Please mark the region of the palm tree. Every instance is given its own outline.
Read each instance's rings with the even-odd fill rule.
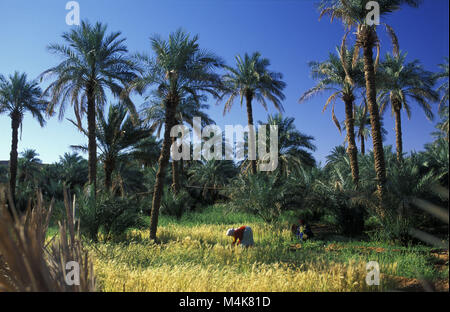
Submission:
[[[201,117],[202,127],[215,123],[203,110],[209,109],[209,105],[203,103],[208,99],[205,95],[195,97],[189,94],[186,94],[181,97],[175,113],[176,124],[180,125],[185,123],[189,125],[193,128],[193,117]],[[144,116],[144,122],[149,123],[151,129],[156,131],[158,138],[164,124],[165,104],[164,98],[160,98],[156,92],[155,93],[152,99],[146,103],[142,113]],[[172,160],[172,188],[174,193],[178,193],[180,189],[180,169],[183,170],[183,160],[179,161]],[[175,144],[177,138],[172,136],[172,144]]]
[[[25,73],[16,72],[7,79],[0,75],[0,113],[8,113],[11,119],[12,139],[10,158],[10,190],[13,201],[15,198],[16,183],[18,160],[18,154],[17,150],[18,144],[18,130],[21,129],[24,116],[26,112],[30,112],[34,118],[36,118],[42,128],[45,124],[45,120],[43,116],[47,103],[42,100],[42,92],[36,81],[28,81]]]
[[[442,92],[442,96],[440,100],[438,112],[442,120],[437,126],[440,131],[445,132],[447,137],[447,142],[449,139],[449,124],[448,120],[449,106],[449,58],[445,56],[445,61],[443,64],[439,64],[441,71],[437,73],[435,77],[437,80],[444,79],[444,80],[437,90],[438,92]]]
[[[214,159],[210,160],[197,162],[188,169],[189,180],[193,185],[190,187],[197,187],[202,189],[202,195],[204,199],[209,193],[214,203],[220,190],[222,188],[237,174],[237,171],[233,161],[227,160],[219,160]]]
[[[142,94],[149,86],[156,85],[159,98],[164,98],[165,113],[164,118],[164,136],[162,148],[158,163],[158,170],[154,187],[154,193],[152,205],[150,228],[150,238],[156,241],[156,236],[160,204],[163,190],[163,180],[170,156],[171,139],[170,134],[171,129],[176,123],[176,116],[177,108],[183,95],[190,94],[197,100],[200,94],[207,93],[219,98],[219,90],[222,85],[220,77],[214,70],[222,65],[222,61],[214,54],[199,47],[197,35],[192,37],[180,29],[170,34],[168,40],[164,40],[158,36],[151,37],[151,43],[152,49],[155,54],[154,58],[139,54],[136,58],[146,66],[147,71],[133,82],[128,89],[129,92],[135,90]]]
[[[361,144],[360,151],[362,155],[365,155],[365,140],[367,140],[370,136],[370,132],[368,128],[369,126],[370,128],[370,119],[369,115],[367,111],[367,104],[366,106],[364,102],[363,104],[359,106],[355,106],[355,114],[354,118],[355,122],[355,126],[358,130],[357,129],[356,135]]]
[[[41,159],[38,158],[39,154],[33,149],[25,149],[21,154],[22,157],[19,160],[18,165],[19,171],[19,175],[18,179],[19,183],[23,183],[28,182],[37,185],[37,180],[39,176],[42,163]]]
[[[98,149],[101,151],[100,158],[102,162],[105,176],[104,185],[107,191],[111,191],[112,181],[112,175],[116,167],[117,163],[123,160],[129,159],[131,149],[142,140],[149,137],[152,134],[148,128],[140,126],[135,126],[129,115],[129,112],[125,104],[120,102],[109,107],[108,115],[106,118],[101,110],[97,111],[97,127],[96,132]],[[84,146],[71,146],[72,148],[87,151],[88,149]],[[87,131],[83,130],[85,135],[89,135]],[[77,124],[72,121],[75,125]]]
[[[96,141],[96,111],[102,110],[107,101],[106,90],[111,91],[114,96],[119,96],[125,84],[137,76],[133,73],[136,68],[126,56],[127,50],[120,32],[107,33],[107,26],[100,23],[92,25],[86,21],[82,21],[81,25],[62,35],[66,45],[52,44],[48,47],[50,52],[59,55],[63,60],[60,64],[47,70],[41,74],[42,78],[48,76],[55,76],[56,78],[48,87],[43,94],[52,96],[47,109],[49,114],[54,114],[55,108],[59,105],[59,119],[63,118],[67,103],[73,106],[78,126],[82,127],[81,118],[87,113],[88,132],[89,168],[89,184],[93,187],[95,195],[96,185],[97,150]],[[124,99],[131,112],[135,113],[134,107],[130,99]]]
[[[406,53],[400,53],[396,58],[387,53],[385,60],[382,64],[380,73],[382,83],[380,85],[380,91],[378,99],[381,114],[386,111],[386,106],[391,105],[392,113],[395,117],[396,142],[397,160],[401,161],[403,158],[401,117],[401,109],[405,110],[409,119],[411,115],[411,100],[416,102],[423,110],[428,119],[433,119],[433,114],[430,102],[439,100],[438,93],[432,89],[435,81],[432,73],[423,69],[418,60],[405,64]]]
[[[445,81],[438,87],[437,91],[443,93],[441,98],[440,101],[440,107],[439,105],[440,110],[446,107],[444,106],[448,107],[449,97],[449,58],[445,56],[444,60],[446,61],[442,64],[437,65],[439,66],[441,70],[440,72],[436,73],[435,78],[439,80],[440,79],[444,79]]]
[[[294,118],[289,117],[283,118],[281,114],[276,114],[274,115],[269,115],[266,123],[259,120],[258,125],[276,125],[278,128],[278,152],[279,166],[281,174],[286,177],[292,172],[302,169],[314,167],[316,163],[314,158],[311,153],[311,151],[316,151],[316,146],[311,142],[315,139],[297,130],[294,124]],[[269,137],[268,139],[267,145],[269,145]]]
[[[286,83],[281,80],[283,77],[281,73],[273,72],[268,69],[270,62],[267,58],[261,58],[260,52],[254,52],[251,56],[246,53],[243,59],[240,55],[236,56],[236,68],[225,66],[228,71],[223,77],[226,89],[223,95],[228,97],[224,107],[224,114],[231,109],[234,100],[238,95],[242,106],[244,97],[246,101],[247,115],[249,130],[249,142],[255,142],[255,133],[253,127],[253,123],[252,102],[254,98],[257,101],[267,110],[267,106],[266,99],[273,103],[276,109],[281,112],[284,110],[281,102],[285,97],[282,91],[286,87]],[[254,144],[249,144],[249,154],[255,156],[257,151],[253,149]],[[255,174],[257,169],[256,164],[256,160],[251,160],[252,173]],[[257,157],[251,157],[254,159]]]
[[[346,155],[349,155],[346,152],[345,146],[343,145],[340,145],[336,146],[332,149],[330,154],[326,156],[327,164],[333,164],[333,165],[339,162],[343,159],[344,159]]]
[[[378,195],[380,200],[380,206],[379,213],[384,216],[383,201],[386,178],[386,171],[380,125],[379,109],[376,100],[376,79],[375,74],[378,63],[380,47],[376,29],[377,25],[370,25],[366,23],[366,18],[368,13],[365,8],[369,0],[321,0],[319,5],[320,17],[324,15],[329,15],[332,19],[339,18],[349,30],[356,27],[356,43],[355,55],[359,54],[359,50],[363,48],[363,55],[367,103],[370,117],[373,144],[373,148],[375,163],[374,163],[376,174]],[[378,0],[380,18],[392,12],[399,10],[402,4],[407,4],[414,7],[418,6],[421,0]],[[394,54],[398,56],[398,39],[393,29],[389,25],[384,24],[392,40],[394,48]],[[377,47],[377,56],[374,64],[373,55],[373,48]],[[344,37],[344,42],[348,33]]]
[[[362,155],[365,155],[365,142],[370,136],[370,117],[368,113],[366,100],[363,94],[363,102],[358,106],[355,105],[354,116],[356,137],[360,142],[361,146],[360,151]],[[383,123],[383,119],[380,115],[380,128],[382,136],[382,141],[384,142],[388,133],[386,129],[384,128]]]
[[[345,105],[345,114],[346,140],[348,144],[347,152],[349,156],[353,181],[356,186],[359,181],[359,173],[357,155],[357,149],[355,140],[354,123],[354,102],[355,98],[354,93],[355,89],[362,86],[364,80],[361,62],[356,62],[353,60],[354,48],[349,50],[343,45],[340,50],[337,49],[338,55],[330,53],[327,61],[323,62],[311,62],[310,65],[313,78],[318,79],[318,84],[309,90],[305,92],[299,101],[301,103],[316,94],[325,91],[332,91],[333,93],[328,99],[323,109],[324,111],[332,102],[332,118],[340,132],[341,128],[334,113],[334,107],[336,98],[341,98]]]
[[[133,194],[144,193],[148,190],[145,185],[145,180],[144,173],[140,167],[138,162],[124,158],[119,158],[115,166],[115,169],[112,175],[111,180],[112,181],[111,188],[111,193],[114,194],[119,195],[123,197],[127,194]]]
[[[64,153],[64,155],[59,157],[59,161],[58,164],[60,168],[60,176],[62,181],[69,190],[73,190],[75,186],[80,186],[84,185],[87,181],[86,177],[88,176],[88,168],[87,161],[82,156],[75,152],[76,153]]]
[[[131,153],[132,157],[138,161],[142,165],[147,168],[157,163],[161,150],[161,141],[157,140],[155,136],[150,136],[146,138],[139,141],[134,147]]]
[[[436,124],[435,128],[436,130],[431,133],[435,138],[439,140],[440,139],[445,138],[445,140],[449,141],[449,107],[450,106],[446,105],[439,111],[440,121]]]

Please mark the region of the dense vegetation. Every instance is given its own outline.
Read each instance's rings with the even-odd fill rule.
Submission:
[[[81,236],[93,256],[102,290],[235,290],[243,274],[250,279],[250,286],[241,290],[368,290],[363,283],[364,263],[374,258],[382,261],[385,274],[436,279],[443,275],[430,268],[426,253],[432,249],[424,245],[448,249],[448,205],[449,140],[448,133],[448,57],[437,74],[425,70],[418,60],[407,63],[392,28],[386,27],[393,40],[393,54],[373,57],[373,49],[378,46],[377,27],[364,24],[364,1],[350,1],[321,1],[321,14],[341,19],[348,29],[339,48],[326,59],[310,62],[311,74],[318,84],[309,90],[299,90],[300,103],[306,102],[313,95],[324,92],[329,96],[322,110],[331,105],[333,123],[346,133],[345,143],[331,150],[324,165],[317,163],[313,156],[316,139],[309,129],[296,129],[293,117],[285,117],[283,106],[285,84],[282,74],[270,70],[270,61],[256,52],[236,57],[236,65],[228,66],[219,56],[199,46],[197,36],[178,30],[165,39],[155,35],[150,41],[151,55],[141,54],[130,56],[120,32],[108,33],[107,27],[100,23],[92,25],[85,21],[71,32],[63,34],[66,45],[50,45],[48,49],[64,58],[60,64],[43,72],[42,78],[54,79],[43,92],[36,82],[19,73],[6,77],[0,75],[0,112],[11,116],[12,146],[9,166],[0,166],[0,200],[11,195],[4,213],[25,213],[30,206],[37,205],[41,194],[43,203],[54,202],[49,231],[67,218],[67,192],[72,196]],[[175,124],[192,125],[194,116],[202,117],[203,125],[215,124],[206,112],[210,98],[218,99],[226,113],[237,98],[244,102],[249,125],[278,125],[279,166],[272,172],[259,172],[260,160],[245,159],[238,162],[222,159],[192,160],[193,150],[189,150],[190,160],[174,160],[170,158],[171,148],[176,149],[176,138],[170,136]],[[70,122],[87,136],[87,146],[72,146],[73,152],[65,154],[54,164],[43,164],[36,150],[25,150],[18,156],[18,131],[27,111],[44,127],[44,114],[51,118],[58,106],[60,119],[68,105],[74,109],[77,120]],[[440,120],[433,135],[435,139],[418,152],[403,153],[401,109],[410,116],[412,105],[420,105],[428,119],[433,119],[433,106],[437,105]],[[227,227],[245,223],[255,228],[257,247],[243,254],[230,248],[223,233]],[[320,237],[306,243],[298,251],[288,229],[301,217],[311,224],[326,226],[335,238]],[[385,146],[383,117],[390,106],[395,122],[396,147]],[[261,121],[253,121],[252,105],[257,102],[267,109],[267,101],[281,112]],[[402,4],[417,5],[419,1],[380,1],[382,15],[399,9]],[[401,252],[380,254],[369,249],[381,246],[388,250],[395,245]],[[345,117],[342,124],[334,112],[335,105],[345,105]],[[132,94],[146,98],[141,110],[129,99]],[[116,98],[105,112],[108,91]],[[245,141],[261,135],[251,127]],[[395,282],[387,278],[380,289],[392,288]],[[211,283],[217,272],[228,278]],[[368,151],[364,144],[371,137],[373,150]],[[349,39],[350,30],[356,30],[356,38]],[[247,143],[244,150],[257,154]],[[368,252],[354,252],[359,245]],[[82,123],[84,114],[87,118],[87,130]],[[88,160],[80,156],[79,152],[87,152]],[[323,254],[334,247],[337,253]],[[336,240],[352,243],[330,243]],[[227,268],[231,261],[238,264]]]

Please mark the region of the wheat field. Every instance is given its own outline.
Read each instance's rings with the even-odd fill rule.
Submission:
[[[207,225],[185,226],[178,224],[170,224],[157,229],[161,244],[149,243],[147,230],[133,230],[129,235],[130,243],[103,243],[89,245],[94,259],[94,266],[100,291],[156,292],[176,292],[180,291],[197,292],[255,291],[260,292],[363,291],[382,291],[394,288],[392,280],[382,277],[380,286],[368,286],[365,281],[366,277],[366,262],[350,259],[346,262],[335,261],[325,252],[326,248],[313,243],[305,244],[296,250],[289,249],[290,233],[286,230],[276,232],[269,226],[262,224],[249,224],[254,230],[256,246],[248,249],[230,247],[231,240],[224,235],[227,226],[219,225]],[[380,264],[382,272],[396,273],[398,263],[392,262],[386,265]]]

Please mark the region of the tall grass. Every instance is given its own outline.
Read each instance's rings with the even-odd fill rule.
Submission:
[[[90,248],[93,253],[99,288],[103,291],[280,291],[380,291],[395,289],[397,284],[390,276],[416,277],[418,273],[433,278],[437,276],[427,261],[427,247],[408,248],[385,246],[386,252],[382,253],[376,251],[377,243],[342,243],[318,241],[306,242],[292,249],[293,240],[288,229],[277,230],[257,219],[244,223],[253,227],[256,246],[248,249],[232,248],[230,238],[224,235],[227,227],[245,224],[229,216],[220,214],[222,207],[205,210],[204,214],[217,217],[202,224],[200,215],[187,215],[179,222],[166,218],[157,231],[161,244],[151,243],[148,230],[133,230],[128,233],[128,241],[123,243],[91,244]],[[372,260],[379,261],[382,275],[380,286],[368,286],[365,281],[366,273],[366,263]],[[221,224],[215,224],[215,220],[228,221]]]
[[[43,200],[42,193],[37,193],[33,203],[30,198],[27,210],[25,215],[18,215],[10,195],[9,204],[12,215],[5,209],[7,204],[0,202],[0,291],[21,292],[30,291],[35,292],[49,291],[53,292],[62,291],[95,291],[95,281],[93,273],[93,266],[86,250],[84,250],[78,234],[75,229],[73,215],[73,207],[67,193],[64,191],[64,199],[67,221],[59,224],[59,233],[51,239],[47,239],[47,232],[50,218],[53,207],[53,201],[47,208]],[[66,282],[66,264],[73,261],[79,263],[79,284],[72,284]]]

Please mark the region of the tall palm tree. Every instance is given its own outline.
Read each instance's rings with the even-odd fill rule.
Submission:
[[[278,128],[278,154],[280,173],[286,177],[291,173],[303,169],[314,167],[316,163],[311,151],[315,151],[316,147],[313,143],[314,138],[303,133],[297,130],[294,124],[294,118],[289,117],[283,118],[281,114],[277,114],[273,115],[269,115],[266,122],[259,121],[258,125],[276,125]],[[267,145],[269,145],[269,137]]]
[[[42,91],[36,81],[28,81],[25,73],[16,72],[12,75],[8,79],[0,75],[0,113],[8,113],[11,119],[12,139],[10,157],[10,190],[13,201],[15,198],[16,183],[18,160],[18,154],[17,150],[18,144],[18,134],[19,128],[21,129],[24,116],[26,112],[30,112],[34,118],[36,118],[42,128],[45,124],[45,120],[43,116],[47,103],[42,100]]]
[[[148,128],[141,126],[136,126],[131,119],[128,109],[123,103],[119,102],[120,103],[110,106],[107,117],[106,118],[101,110],[97,111],[97,125],[96,132],[98,149],[101,151],[100,158],[102,162],[105,176],[104,185],[107,191],[111,191],[112,181],[112,175],[115,170],[118,163],[129,158],[129,153],[133,148],[137,144],[142,140],[147,138],[152,134]],[[72,146],[72,148],[86,151],[89,149],[84,146]],[[85,135],[88,135],[88,132],[84,130]],[[75,125],[77,124],[72,121]]]
[[[175,118],[178,125],[187,124],[193,128],[193,117],[201,117],[202,127],[216,123],[203,111],[209,109],[209,105],[203,103],[207,100],[207,97],[203,95],[195,97],[190,94],[182,95],[176,110]],[[144,117],[143,121],[149,124],[151,129],[155,131],[158,138],[164,124],[165,104],[164,98],[160,98],[156,91],[153,98],[145,104],[142,114]],[[180,189],[180,169],[183,170],[183,160],[179,161],[172,160],[172,188],[174,193],[178,193]],[[172,144],[175,144],[177,138],[172,136]]]
[[[400,53],[398,56],[394,57],[387,53],[385,60],[381,65],[380,75],[382,76],[378,100],[381,115],[386,111],[386,106],[391,105],[392,113],[395,117],[396,143],[397,160],[401,161],[403,157],[401,113],[401,109],[405,110],[409,119],[411,115],[411,100],[417,103],[423,110],[427,118],[431,120],[433,117],[431,102],[438,101],[439,95],[433,88],[435,81],[432,73],[423,69],[418,60],[409,63],[405,63],[406,53]]]
[[[124,38],[120,38],[122,32],[107,33],[107,26],[100,23],[92,25],[86,21],[82,21],[81,25],[62,35],[65,44],[52,44],[47,48],[50,52],[58,55],[63,59],[61,63],[45,71],[40,77],[56,77],[44,92],[45,95],[50,95],[51,99],[47,110],[49,114],[54,114],[56,107],[59,106],[59,118],[62,119],[68,102],[73,106],[78,125],[82,125],[82,117],[87,114],[88,131],[89,167],[89,184],[93,187],[95,195],[96,183],[97,151],[96,140],[96,111],[102,110],[107,101],[106,90],[111,91],[114,96],[120,96],[123,86],[136,77],[134,72],[136,68],[126,56],[127,51]],[[134,107],[130,99],[123,100],[135,115]]]
[[[321,0],[319,6],[320,16],[329,15],[333,21],[334,17],[340,19],[349,30],[356,27],[356,43],[355,55],[359,53],[359,49],[363,50],[364,71],[365,75],[366,96],[370,117],[374,157],[374,163],[376,175],[378,195],[380,200],[379,213],[382,217],[384,215],[383,202],[386,179],[386,170],[380,124],[379,110],[376,100],[376,68],[378,64],[380,47],[377,32],[377,24],[370,25],[366,23],[366,19],[369,12],[365,9],[369,0]],[[406,4],[416,8],[421,1],[419,0],[378,0],[380,18],[400,9],[402,4]],[[394,48],[394,54],[397,55],[399,50],[397,37],[393,29],[389,25],[384,24],[392,40]],[[375,46],[377,49],[377,55],[375,63],[373,59],[373,50]]]
[[[273,103],[276,109],[281,112],[283,111],[282,101],[285,97],[282,91],[286,87],[286,83],[282,81],[283,77],[281,73],[275,72],[269,70],[270,62],[267,58],[261,58],[260,52],[255,52],[251,55],[245,54],[243,59],[240,55],[236,56],[236,67],[225,66],[228,72],[224,75],[223,79],[226,86],[226,90],[223,95],[228,97],[225,103],[224,110],[224,114],[231,109],[235,98],[239,95],[241,106],[245,97],[246,102],[247,114],[249,129],[249,138],[250,142],[255,142],[255,133],[253,128],[253,124],[252,102],[254,98],[257,101],[267,110],[267,106],[266,99]],[[256,164],[256,160],[251,160],[251,165],[252,173],[255,174],[257,169]],[[256,150],[248,148],[250,154],[256,155]],[[255,145],[250,144],[251,148]]]
[[[163,180],[170,156],[171,139],[170,134],[171,129],[176,123],[176,116],[177,108],[184,94],[190,94],[197,99],[199,95],[207,93],[219,98],[219,90],[222,86],[221,77],[214,71],[224,63],[214,54],[199,47],[197,35],[192,37],[181,29],[169,35],[167,41],[157,36],[151,38],[151,46],[155,56],[151,58],[144,55],[137,55],[138,60],[146,67],[147,71],[130,85],[128,91],[136,90],[140,93],[145,92],[148,87],[155,85],[160,98],[164,98],[165,113],[164,118],[164,136],[162,148],[158,163],[159,164],[154,187],[154,193],[152,205],[150,228],[150,238],[156,241],[157,226],[163,188]]]
[[[326,102],[323,111],[332,103],[332,118],[340,132],[341,130],[340,125],[334,113],[334,107],[336,98],[340,98],[344,102],[345,108],[345,116],[346,138],[348,145],[347,152],[349,156],[353,182],[358,186],[359,178],[359,174],[357,154],[357,148],[355,140],[354,123],[354,104],[355,98],[354,94],[355,90],[363,85],[364,79],[362,69],[362,65],[360,61],[355,62],[353,59],[354,52],[354,48],[349,50],[343,45],[340,50],[337,48],[337,54],[330,53],[327,61],[321,62],[311,62],[310,66],[313,78],[318,80],[318,84],[303,94],[299,101],[301,103],[318,93],[325,91],[331,91],[333,92]]]

